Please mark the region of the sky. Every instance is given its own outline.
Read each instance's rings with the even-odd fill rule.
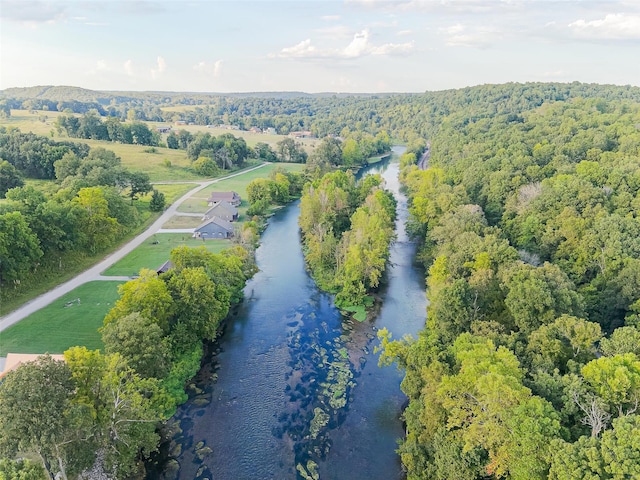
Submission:
[[[640,86],[640,0],[237,0],[233,1],[97,0],[0,0],[0,89],[41,85],[72,85],[97,90],[215,92],[257,92],[278,91],[378,93],[385,92],[423,92],[491,83],[543,81],[602,83]]]

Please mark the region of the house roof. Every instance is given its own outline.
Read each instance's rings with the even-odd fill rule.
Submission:
[[[160,266],[156,270],[158,274],[167,272],[169,270],[175,267],[171,260],[168,260],[165,262]]]
[[[225,220],[221,218],[214,216],[204,222],[195,229],[195,232],[197,232],[209,224],[213,223],[217,225],[230,232],[234,232],[234,227],[232,223]]]
[[[4,364],[4,368],[0,374],[0,378],[4,377],[7,373],[15,369],[23,363],[32,362],[37,360],[37,359],[44,354],[29,354],[7,353],[6,359]],[[55,355],[50,355],[52,359],[57,360],[64,360],[64,356],[61,354],[53,354]]]
[[[238,215],[238,209],[224,200],[222,200],[210,208],[204,215],[206,216],[210,216],[210,214],[216,210],[223,210],[227,213],[234,215]]]
[[[240,199],[240,195],[236,192],[235,191],[232,191],[228,192],[212,192],[210,196],[209,201],[226,201],[230,200],[232,201],[235,199]]]

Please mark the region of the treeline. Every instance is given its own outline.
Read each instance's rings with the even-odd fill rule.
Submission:
[[[640,102],[640,88],[628,86],[608,86],[575,82],[570,84],[556,83],[539,83],[488,85],[420,94],[364,95],[307,95],[294,92],[290,94],[219,95],[141,92],[124,94],[111,92],[94,92],[78,89],[63,91],[65,87],[50,87],[44,92],[39,88],[8,91],[6,101],[20,97],[25,101],[43,101],[49,92],[51,101],[78,100],[88,104],[72,111],[85,114],[95,102],[101,105],[108,116],[144,121],[173,122],[179,120],[204,125],[232,124],[248,130],[252,127],[273,128],[280,134],[287,134],[293,131],[308,130],[320,139],[328,135],[338,135],[346,138],[350,132],[365,132],[375,135],[383,129],[395,138],[410,141],[415,138],[429,138],[440,129],[440,124],[462,124],[501,113],[508,113],[515,118],[522,112],[538,107],[546,102],[566,101],[577,98],[598,98],[605,102],[626,99]],[[175,105],[194,105],[193,110],[177,111],[166,108]]]
[[[179,247],[171,252],[172,269],[160,275],[151,270],[142,270],[139,277],[119,287],[120,298],[104,319],[104,326],[101,330],[104,352],[88,350],[84,347],[74,347],[64,352],[65,363],[46,356],[33,363],[28,363],[9,373],[0,385],[0,453],[7,459],[32,454],[39,458],[48,478],[74,478],[85,469],[106,473],[112,478],[140,478],[143,471],[142,460],[158,447],[159,437],[156,431],[159,422],[170,417],[178,404],[186,400],[184,385],[199,370],[204,341],[214,339],[231,306],[241,301],[244,283],[256,270],[252,255],[242,247],[236,246],[219,254],[210,253],[203,246],[196,249]],[[34,464],[5,463],[5,469],[34,471]]]
[[[67,153],[71,153],[83,159],[89,152],[89,146],[81,143],[54,141],[46,137],[30,133],[23,133],[16,129],[10,129],[0,126],[0,159],[4,160],[11,164],[19,173],[25,177],[37,179],[55,179],[55,172],[54,163],[59,160]]]
[[[160,140],[160,136],[157,132],[150,130],[148,126],[144,123],[139,121],[134,121],[127,123],[122,122],[120,118],[111,116],[107,117],[105,121],[102,121],[98,111],[94,110],[90,110],[80,117],[70,113],[58,116],[55,123],[55,127],[60,135],[63,131],[68,137],[108,141],[120,143],[153,146],[157,146]]]
[[[639,195],[640,137],[640,108],[637,103],[604,97],[546,104],[513,114],[500,108],[496,114],[472,115],[490,107],[479,90],[477,100],[448,115],[466,121],[444,122],[432,139],[431,169],[420,171],[415,165],[415,154],[405,156],[402,177],[410,196],[411,232],[422,241],[421,257],[428,269],[427,325],[418,338],[390,342],[388,332],[382,332],[383,361],[395,360],[407,372],[401,387],[411,401],[404,414],[408,433],[399,450],[409,479],[501,478],[530,479],[634,478],[640,475],[640,418],[636,412],[640,398],[640,279],[640,221],[636,215]],[[520,104],[535,93],[512,87],[512,104]]]
[[[152,190],[148,175],[142,172],[132,172],[121,165],[120,159],[111,151],[101,148],[90,149],[84,144],[58,144],[40,136],[12,131],[0,133],[0,153],[10,160],[0,163],[0,185],[5,171],[13,169],[13,173],[40,176],[43,170],[55,176],[59,188],[54,194],[29,186],[5,185],[11,188],[1,194],[9,200],[0,204],[0,280],[3,299],[29,287],[31,283],[47,276],[55,276],[65,271],[74,263],[89,255],[95,255],[111,246],[141,224],[149,215],[149,210],[161,211],[164,207],[164,199],[161,193],[154,191],[154,201],[146,208],[133,203],[135,199]],[[44,170],[35,169],[34,165],[40,165]]]
[[[299,221],[303,239],[305,259],[308,267],[320,288],[337,294],[335,303],[341,309],[355,312],[360,321],[364,318],[364,307],[372,305],[373,299],[370,295],[379,285],[389,254],[389,246],[394,237],[395,201],[391,193],[383,189],[381,177],[369,175],[358,183],[351,172],[335,171],[305,185],[300,207],[301,211]]]

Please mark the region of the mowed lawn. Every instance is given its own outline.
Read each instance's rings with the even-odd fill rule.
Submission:
[[[103,345],[97,330],[102,326],[103,319],[118,298],[117,287],[123,282],[109,281],[95,281],[82,285],[74,290],[4,331],[0,333],[0,356],[4,356],[8,353],[30,353],[34,354],[43,353],[60,354],[70,347],[78,345],[85,346],[90,349],[102,349]],[[80,298],[80,303],[74,302],[68,306],[64,305]]]
[[[149,238],[141,245],[118,262],[103,272],[103,275],[110,276],[131,276],[138,273],[143,268],[156,269],[169,259],[170,251],[179,246],[184,245],[191,247],[198,247],[203,245],[211,252],[217,253],[231,246],[231,242],[227,240],[204,240],[192,238],[190,233],[158,233]],[[152,242],[159,242],[156,244]]]

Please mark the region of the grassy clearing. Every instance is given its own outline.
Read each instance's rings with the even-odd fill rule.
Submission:
[[[61,139],[56,136],[54,123],[56,119],[62,113],[55,111],[35,111],[33,114],[26,110],[12,110],[10,118],[4,118],[0,119],[0,125],[10,128],[18,128],[23,132],[32,132],[36,134],[51,137],[52,131],[56,140]]]
[[[191,161],[188,159],[184,150],[178,150],[159,147],[155,147],[156,153],[144,152],[150,148],[146,146],[114,143],[112,142],[81,139],[72,139],[64,138],[68,140],[76,141],[88,144],[91,148],[100,147],[114,151],[121,159],[122,165],[132,170],[141,171],[149,174],[151,181],[182,180],[201,180],[202,178],[190,170]],[[170,166],[165,166],[165,161],[170,162]]]
[[[141,268],[147,268],[156,269],[169,259],[169,256],[172,249],[182,245],[190,247],[196,247],[204,245],[211,252],[217,253],[231,246],[231,242],[227,240],[212,240],[204,241],[200,239],[193,239],[189,233],[159,233],[149,238],[141,245],[118,262],[106,270],[103,274],[109,276],[117,276],[124,275],[129,276],[138,273]],[[155,241],[159,242],[156,244],[152,243]]]
[[[0,356],[5,356],[8,352],[17,353],[43,353],[48,352],[54,354],[62,353],[70,347],[76,345],[85,346],[90,349],[95,349],[103,347],[98,330],[102,325],[103,318],[112,307],[118,297],[117,288],[121,282],[109,281],[95,281],[83,285],[26,318],[17,324],[0,333]],[[79,298],[80,305],[75,303],[65,308],[64,304]]]
[[[167,229],[178,229],[195,228],[202,223],[202,217],[184,216],[179,215],[175,215],[168,220],[165,224],[163,224],[162,228]]]
[[[194,189],[198,185],[191,183],[189,184],[154,184],[153,187],[160,192],[162,192],[165,196],[166,205],[168,206],[172,204],[190,190]],[[140,200],[150,201],[152,194],[150,193]]]

